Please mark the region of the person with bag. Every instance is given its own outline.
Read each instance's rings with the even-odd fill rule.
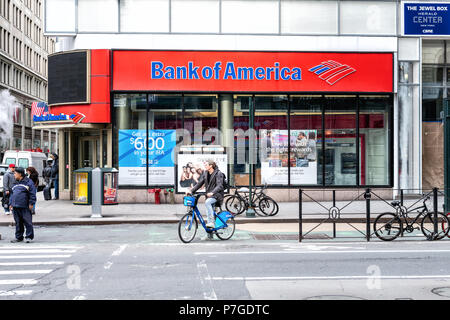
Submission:
[[[7,215],[11,214],[9,208],[9,200],[11,193],[12,187],[17,183],[14,177],[15,165],[10,163],[8,171],[5,174],[3,178],[3,192],[2,205],[4,209],[6,215]]]
[[[28,177],[32,180],[34,184],[36,189],[38,189],[39,185],[39,175],[37,171],[34,167],[31,166],[26,169]],[[35,212],[36,202],[33,207],[32,213],[34,216]]]
[[[15,235],[15,239],[10,241],[13,243],[22,242],[24,239],[24,231],[25,233],[25,239],[28,244],[34,240],[34,233],[31,210],[36,202],[36,189],[32,180],[26,177],[24,168],[17,167],[14,174],[17,184],[13,187],[9,203],[10,209],[13,213],[16,227]]]
[[[53,182],[54,182],[54,188],[55,188],[54,192],[54,196],[53,200],[58,200],[59,198],[59,165],[58,160],[59,158],[57,154],[55,153],[53,153],[50,155],[53,160],[52,171],[52,173],[51,177]]]
[[[45,184],[44,191],[43,189],[44,199],[47,200],[51,200],[51,196],[52,172],[52,164],[53,160],[49,158],[47,161],[47,165],[44,169],[43,172],[43,176]]]

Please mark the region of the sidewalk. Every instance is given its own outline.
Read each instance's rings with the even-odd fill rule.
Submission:
[[[186,208],[181,204],[125,204],[102,206],[102,218],[91,218],[91,206],[74,205],[72,201],[64,200],[56,200],[44,201],[42,192],[38,192],[38,199],[36,213],[33,217],[33,224],[38,225],[93,225],[116,224],[131,224],[140,223],[144,224],[155,223],[178,223],[179,219],[186,213]],[[272,217],[261,217],[257,215],[253,217],[247,217],[245,212],[236,217],[236,223],[299,223],[299,204],[295,202],[279,202],[279,213]],[[365,200],[351,202],[347,201],[338,201],[335,206],[340,209],[340,222],[365,222],[366,216],[366,204]],[[332,202],[303,202],[302,217],[304,222],[323,222],[329,218],[328,209],[332,207]],[[393,208],[383,201],[371,201],[371,221],[381,212],[394,212]],[[0,216],[0,226],[7,226],[13,224],[14,220],[12,215],[6,215],[1,211]],[[203,202],[199,206],[202,213],[204,212]],[[414,203],[416,200],[408,200],[409,204]],[[430,202],[430,211],[432,207]]]

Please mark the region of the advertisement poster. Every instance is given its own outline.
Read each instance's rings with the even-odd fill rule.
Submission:
[[[146,185],[146,175],[147,155],[145,146],[147,139],[148,145],[148,165],[149,185],[173,185],[174,177],[174,160],[173,155],[176,144],[176,135],[175,130],[149,130],[147,138],[146,130],[119,130],[119,181],[121,185]]]
[[[194,186],[198,181],[198,180],[205,169],[204,166],[204,162],[208,160],[212,160],[216,162],[219,170],[227,176],[228,167],[227,154],[200,154],[178,153],[177,180],[177,193],[184,193]],[[204,186],[196,192],[205,192]]]
[[[284,185],[288,183],[288,168],[290,165],[291,177],[291,184],[317,184],[317,150],[316,146],[317,136],[317,130],[291,130],[289,135],[288,130],[269,130],[260,130],[261,170],[262,183]],[[289,144],[290,139],[290,160],[288,150]]]

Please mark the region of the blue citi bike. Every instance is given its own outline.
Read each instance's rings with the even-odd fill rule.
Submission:
[[[207,195],[204,193],[198,193],[191,196],[184,196],[184,206],[186,206],[188,211],[181,219],[178,226],[178,233],[181,241],[185,243],[191,242],[195,237],[198,227],[198,221],[199,221],[210,238],[214,233],[220,240],[227,240],[231,238],[235,231],[235,221],[233,216],[230,212],[221,210],[220,203],[216,202],[214,211],[215,221],[215,228],[210,228],[206,227],[206,223],[201,214],[197,206],[199,198]]]

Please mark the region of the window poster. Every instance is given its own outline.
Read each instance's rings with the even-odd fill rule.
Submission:
[[[291,178],[291,184],[317,184],[317,150],[316,146],[317,136],[317,130],[290,130],[290,135],[288,130],[269,130],[265,129],[260,131],[260,147],[261,173],[262,183],[283,185],[288,183],[288,168],[290,164]],[[289,156],[289,142],[290,144],[290,159]]]
[[[145,146],[147,140],[148,146],[148,176],[149,185],[159,186],[160,185],[173,185],[174,181],[174,151],[176,144],[176,134],[175,130],[148,130],[148,137],[145,130],[119,130],[119,183],[122,185],[146,185],[146,177],[147,155]]]
[[[219,170],[227,176],[228,167],[227,154],[209,154],[205,153],[201,154],[180,153],[178,154],[177,169],[177,193],[184,193],[197,184],[201,175],[205,169],[204,162],[208,160],[212,160],[216,163]],[[196,192],[205,192],[204,186]]]

